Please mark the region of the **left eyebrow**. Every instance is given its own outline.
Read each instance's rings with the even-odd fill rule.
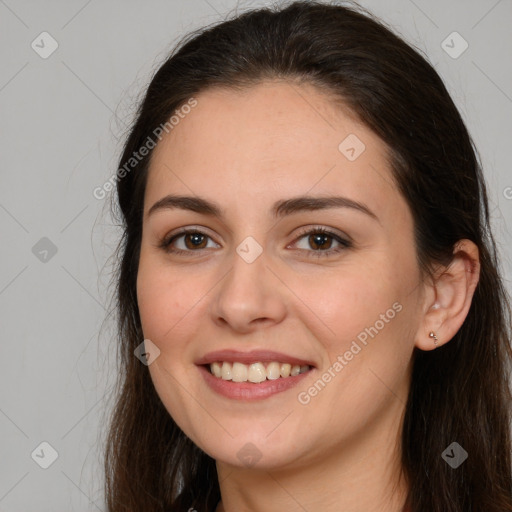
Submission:
[[[273,217],[278,218],[304,211],[310,211],[337,208],[350,208],[363,213],[376,220],[379,221],[378,217],[363,203],[341,196],[322,196],[318,197],[310,196],[300,196],[297,197],[278,201],[274,203],[271,210]],[[191,196],[187,196],[167,195],[156,202],[149,210],[147,214],[148,217],[158,210],[177,209],[188,210],[208,216],[214,216],[223,219],[224,215],[223,211],[219,204],[210,201],[199,197]]]
[[[351,208],[363,213],[378,221],[378,217],[363,203],[341,196],[325,196],[321,197],[307,196],[298,197],[279,201],[274,204],[272,210],[274,217],[281,217],[303,211],[310,211],[335,208]]]

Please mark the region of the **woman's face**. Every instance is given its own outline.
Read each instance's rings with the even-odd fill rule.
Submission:
[[[144,336],[161,351],[148,367],[158,395],[177,424],[204,451],[223,463],[270,468],[304,464],[364,445],[373,453],[394,446],[408,390],[410,362],[422,314],[422,290],[413,237],[413,223],[409,208],[394,185],[383,142],[314,87],[270,80],[242,92],[214,88],[196,96],[197,103],[158,144],[152,157],[144,203],[143,233],[137,284],[137,295]],[[173,238],[167,249],[160,244]],[[193,233],[180,234],[185,227]]]

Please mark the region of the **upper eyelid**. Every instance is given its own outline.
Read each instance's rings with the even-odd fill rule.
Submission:
[[[296,235],[294,240],[301,238],[306,235],[312,232],[324,232],[327,236],[338,237],[348,242],[353,243],[353,239],[349,235],[342,231],[338,230],[334,228],[327,227],[320,225],[309,225],[304,227],[299,228],[300,232]]]
[[[196,226],[192,225],[193,226],[189,226],[182,228],[178,228],[178,231],[174,230],[165,235],[162,239],[164,241],[170,241],[185,235],[192,233],[199,233],[205,235],[214,241],[215,241],[215,237],[210,234],[208,229],[200,226]]]

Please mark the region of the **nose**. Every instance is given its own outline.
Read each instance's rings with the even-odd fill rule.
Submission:
[[[258,328],[271,326],[280,323],[286,315],[285,291],[281,282],[275,274],[268,266],[268,262],[264,252],[254,261],[250,263],[244,260],[238,253],[234,253],[232,266],[215,290],[215,296],[212,301],[211,310],[214,322],[223,328],[227,326],[240,333],[249,333]]]

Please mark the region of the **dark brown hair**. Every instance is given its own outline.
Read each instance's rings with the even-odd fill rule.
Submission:
[[[412,382],[406,407],[402,438],[403,470],[410,487],[407,504],[413,512],[512,512],[510,361],[510,307],[499,272],[495,244],[490,229],[487,194],[476,149],[460,115],[438,74],[424,57],[373,16],[359,8],[310,1],[254,10],[188,35],[155,73],[125,144],[120,168],[179,107],[208,87],[247,88],[269,78],[312,84],[339,100],[387,144],[395,181],[413,213],[418,260],[426,278],[435,264],[450,262],[455,242],[468,238],[479,247],[482,272],[467,319],[452,340],[433,352],[414,352]],[[136,295],[136,281],[141,240],[143,205],[150,153],[117,182],[118,215],[124,231],[119,246],[116,300],[119,335],[119,387],[108,433],[105,460],[107,505],[110,512],[187,511],[191,506],[199,512],[211,512],[220,498],[215,461],[194,445],[174,422],[156,394],[147,368],[134,356],[134,350],[143,340]],[[454,470],[440,456],[453,441],[459,443],[469,454],[468,460]]]

